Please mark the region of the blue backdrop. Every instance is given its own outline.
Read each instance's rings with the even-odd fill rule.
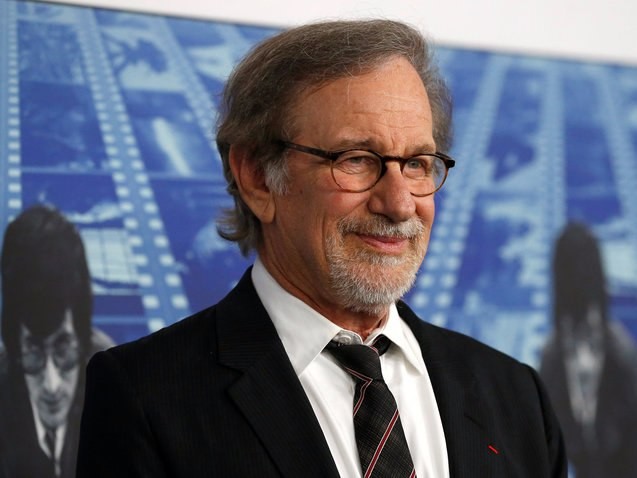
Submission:
[[[80,228],[87,249],[95,297],[94,323],[119,343],[140,337],[217,301],[233,286],[251,260],[242,258],[235,246],[220,239],[215,231],[215,217],[229,203],[212,132],[220,88],[235,62],[258,40],[275,32],[267,28],[11,0],[0,0],[0,232],[22,209],[36,202],[53,203]],[[637,67],[437,47],[438,62],[453,92],[455,140],[452,154],[458,161],[437,201],[438,213],[427,258],[414,288],[405,299],[423,319],[466,333],[536,367],[541,353],[552,326],[550,263],[555,237],[569,219],[588,223],[601,243],[614,320],[621,322],[633,339],[637,336]]]

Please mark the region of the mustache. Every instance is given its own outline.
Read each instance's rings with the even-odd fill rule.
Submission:
[[[338,231],[342,234],[353,233],[367,235],[389,237],[399,239],[413,239],[423,234],[426,227],[421,219],[417,217],[410,218],[409,220],[399,223],[393,222],[384,216],[376,215],[365,219],[355,218],[343,218],[338,221],[337,225]]]

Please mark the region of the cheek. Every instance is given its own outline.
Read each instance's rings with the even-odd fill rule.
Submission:
[[[25,375],[25,379],[27,387],[30,397],[34,398],[38,396],[42,392],[43,388],[44,377],[42,373],[34,375]]]
[[[339,219],[345,217],[353,215],[366,215],[370,213],[369,210],[370,192],[356,193],[340,192],[340,191],[330,195],[327,210],[329,214]]]
[[[321,192],[315,195],[309,195],[301,199],[297,206],[303,209],[302,214],[307,215],[306,220],[312,222],[316,225],[327,229],[326,232],[333,231],[339,219],[355,214],[360,214],[366,207],[366,199],[360,194],[336,192]]]
[[[81,367],[77,366],[62,376],[62,380],[63,386],[67,392],[72,395],[76,391],[79,378],[80,368]]]
[[[429,229],[433,223],[435,215],[435,204],[433,196],[423,198],[418,201],[416,208],[416,213],[419,217]]]

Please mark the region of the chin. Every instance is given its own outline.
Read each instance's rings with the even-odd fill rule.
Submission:
[[[47,412],[43,414],[40,414],[40,419],[45,427],[54,429],[66,423],[68,414],[68,408],[65,408],[64,410],[53,413]]]
[[[334,263],[330,270],[332,288],[343,307],[354,312],[372,315],[379,315],[384,314],[389,306],[399,300],[410,290],[414,283],[420,263],[415,261],[407,261],[402,257],[383,255],[379,256],[375,254],[375,259],[359,261],[355,263],[341,264]]]

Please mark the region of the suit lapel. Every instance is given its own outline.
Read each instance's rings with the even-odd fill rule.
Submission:
[[[422,321],[403,303],[399,303],[398,308],[400,315],[410,327],[419,341],[422,353],[433,388],[444,429],[451,478],[466,477],[501,476],[498,472],[503,464],[498,449],[500,445],[496,437],[491,435],[489,424],[487,408],[477,379],[471,372],[467,371],[457,351],[452,351],[447,348],[449,341],[442,336],[443,331]]]
[[[283,476],[326,477],[339,477],[338,472],[319,424],[273,325],[257,295],[251,280],[249,269],[234,290],[217,307],[218,320],[219,360],[221,364],[240,371],[243,375],[229,388],[229,395],[254,429]],[[466,370],[459,352],[447,349],[448,340],[442,336],[444,331],[422,321],[402,302],[397,306],[401,316],[411,328],[419,342],[436,398],[444,430],[451,478],[500,476],[504,465],[502,458],[490,446],[497,450],[500,445],[490,429],[486,403],[476,377]]]
[[[283,476],[326,477],[338,477],[338,473],[327,444],[309,401],[296,375],[273,325],[257,295],[250,277],[250,268],[236,287],[217,307],[218,321],[219,363],[240,371],[243,375],[229,388],[229,395],[247,419],[279,468]]]

